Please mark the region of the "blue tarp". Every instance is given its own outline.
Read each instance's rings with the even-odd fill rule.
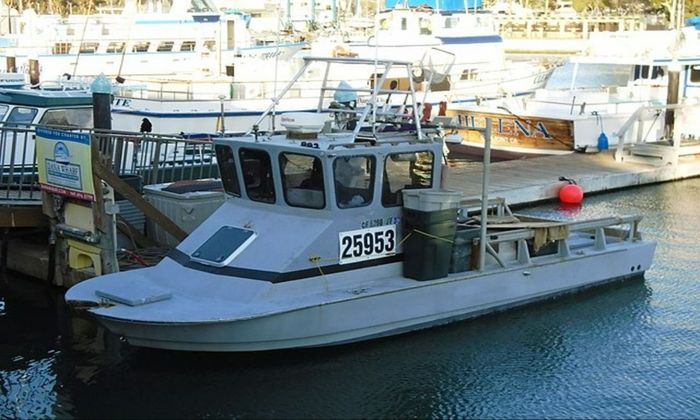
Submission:
[[[478,9],[482,8],[483,0],[407,0],[385,0],[385,8],[394,8],[397,4],[401,6],[407,3],[409,7],[418,7],[416,6],[426,5],[436,9],[456,11],[465,9],[465,4],[469,9],[473,9],[476,5],[477,10]]]
[[[687,24],[691,26],[693,26],[697,29],[700,29],[700,16],[695,16],[688,19],[687,20]]]

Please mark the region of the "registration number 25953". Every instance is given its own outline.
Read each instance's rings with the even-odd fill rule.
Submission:
[[[379,258],[394,254],[396,250],[396,224],[343,232],[339,232],[339,263],[344,264],[361,261]]]

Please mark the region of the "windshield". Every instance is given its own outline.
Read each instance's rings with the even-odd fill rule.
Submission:
[[[275,203],[275,192],[273,178],[271,161],[268,153],[261,150],[243,148],[239,150],[239,154],[246,192],[250,200],[271,203]]]
[[[20,124],[31,124],[38,112],[37,108],[15,107],[10,113],[6,121],[7,123]]]
[[[39,124],[45,125],[66,126],[84,128],[91,128],[93,124],[92,112],[92,108],[74,108],[70,109],[57,109],[47,110],[41,118]]]

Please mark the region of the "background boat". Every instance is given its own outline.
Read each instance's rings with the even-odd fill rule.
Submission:
[[[596,151],[601,147],[615,146],[620,138],[649,142],[668,137],[674,114],[679,116],[681,111],[667,112],[663,105],[677,103],[686,104],[684,121],[691,121],[700,92],[700,58],[698,46],[698,31],[691,26],[681,30],[630,32],[598,34],[593,38],[587,55],[570,58],[572,77],[569,87],[547,88],[536,91],[533,97],[499,99],[470,107],[454,106],[447,114],[455,117],[465,126],[481,126],[486,117],[494,118],[494,153],[504,158],[513,158],[584,151]],[[577,87],[575,79],[585,69],[610,72],[626,69],[627,78],[621,84]],[[459,130],[449,147],[452,151],[479,154],[483,144],[480,138],[468,130]],[[684,131],[678,134],[693,139],[696,134],[690,126],[685,126]]]
[[[240,13],[220,13],[209,0],[182,0],[150,2],[146,8],[139,6],[135,0],[128,0],[122,10],[105,10],[102,14],[61,16],[57,15],[39,15],[31,9],[26,9],[20,18],[18,32],[5,36],[3,40],[6,47],[0,54],[0,58],[14,57],[16,71],[28,74],[31,59],[38,60],[42,80],[53,80],[66,75],[70,77],[105,75],[126,77],[141,75],[190,74],[225,74],[227,65],[231,65],[235,58],[261,58],[280,57],[285,60],[301,49],[304,43],[294,39],[258,39],[248,28],[251,17]]]

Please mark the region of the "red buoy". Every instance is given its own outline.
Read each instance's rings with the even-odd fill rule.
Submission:
[[[582,201],[584,195],[583,190],[579,185],[571,183],[564,186],[559,190],[559,198],[562,203],[571,204],[580,204]]]

